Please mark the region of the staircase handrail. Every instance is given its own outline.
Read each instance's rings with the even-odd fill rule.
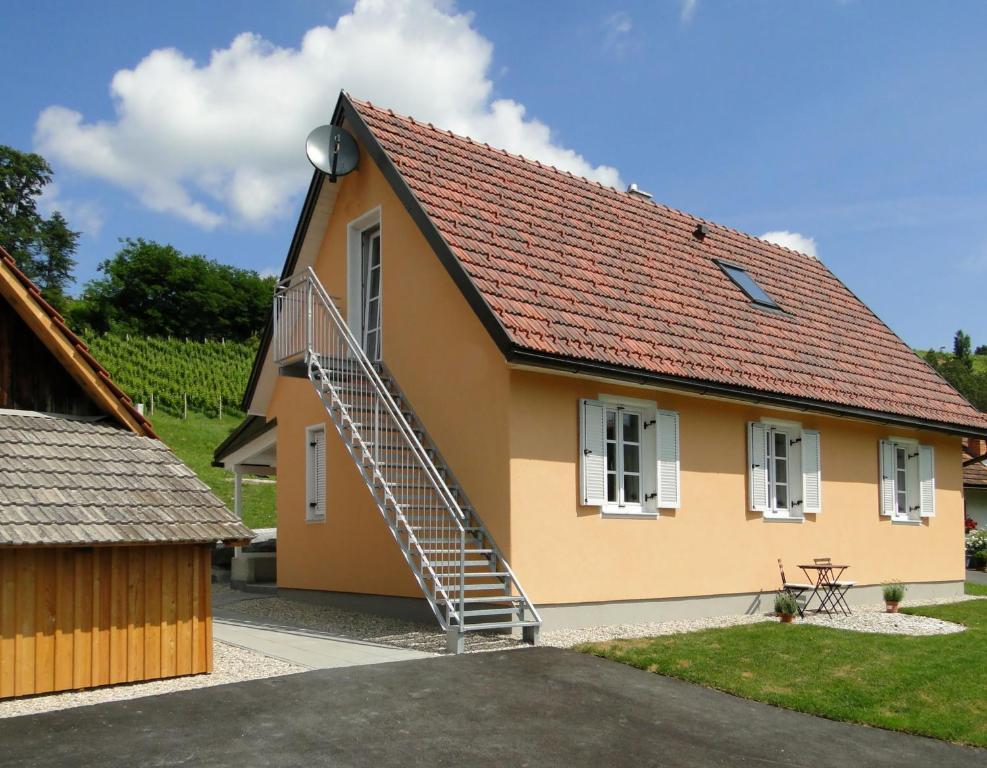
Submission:
[[[366,354],[312,268],[308,267],[303,271],[283,280],[278,284],[277,295],[282,295],[288,290],[307,282],[331,319],[336,330],[345,341],[349,351],[365,376],[371,381],[375,394],[382,402],[409,445],[416,460],[424,471],[461,532],[465,532],[466,517],[455,498],[431,460]],[[311,322],[306,322],[306,348],[308,360],[319,357],[312,344],[313,330]]]

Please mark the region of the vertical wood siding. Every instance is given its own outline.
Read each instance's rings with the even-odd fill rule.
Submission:
[[[72,548],[0,548],[0,698],[208,672],[212,671],[212,648],[210,603],[211,547],[200,545],[163,545],[136,547]]]

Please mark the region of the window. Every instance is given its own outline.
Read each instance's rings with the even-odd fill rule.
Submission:
[[[326,513],[326,482],[325,429],[324,425],[318,425],[307,428],[306,433],[306,522],[324,522]]]
[[[915,440],[904,438],[892,438],[880,442],[880,454],[881,514],[897,522],[920,522],[922,518],[935,517],[935,471],[934,450],[932,446],[921,445]]]
[[[741,267],[724,262],[716,261],[718,265],[731,280],[757,305],[775,309],[781,309],[778,305],[766,291]]]
[[[381,308],[380,303],[381,275],[380,228],[377,226],[362,232],[361,252],[361,341],[365,352],[372,361],[380,359]]]
[[[606,457],[607,479],[607,504],[616,508],[641,512],[641,414],[621,406],[606,406]]]
[[[820,437],[818,431],[802,429],[800,425],[791,423],[751,422],[748,427],[750,510],[763,513],[765,519],[784,519],[801,520],[806,513],[817,514],[821,511]]]
[[[605,515],[655,515],[660,508],[675,508],[679,506],[679,462],[678,413],[657,409],[654,403],[641,400],[602,398],[598,400],[580,400],[581,440],[581,472],[582,504],[599,507]]]

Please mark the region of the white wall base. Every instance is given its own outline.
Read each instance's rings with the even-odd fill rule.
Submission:
[[[625,624],[639,624],[673,620],[773,612],[775,592],[770,592],[598,603],[543,605],[535,604],[543,620],[542,631]],[[964,581],[948,582],[928,582],[908,584],[903,606],[931,599],[958,596],[964,594]],[[881,585],[861,585],[850,590],[846,598],[851,607],[870,604],[880,604],[883,600]]]

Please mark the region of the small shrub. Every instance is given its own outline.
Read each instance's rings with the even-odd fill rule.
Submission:
[[[901,601],[905,595],[906,589],[905,585],[899,582],[892,582],[883,585],[883,594],[885,602],[894,603],[902,602]]]
[[[976,569],[983,569],[987,568],[987,549],[974,552],[971,558],[971,566]]]
[[[798,606],[794,597],[789,592],[780,592],[776,594],[774,603],[775,613],[783,615],[794,615],[798,613]]]

